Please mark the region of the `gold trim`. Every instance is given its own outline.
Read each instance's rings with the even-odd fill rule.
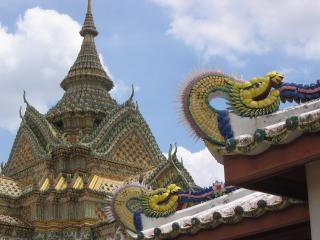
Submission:
[[[47,191],[49,188],[49,184],[50,182],[48,178],[47,177],[40,188],[40,191],[43,192]]]
[[[66,220],[58,221],[54,220],[46,221],[35,221],[31,222],[33,226],[36,231],[57,231],[65,229],[76,228],[83,227],[84,225],[86,226],[90,226],[94,225],[98,223],[98,221],[97,219],[87,218],[86,219],[76,220]]]

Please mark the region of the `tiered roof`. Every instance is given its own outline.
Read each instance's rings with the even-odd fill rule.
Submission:
[[[21,227],[26,228],[30,228],[31,230],[31,225],[15,217],[6,215],[0,214],[0,224],[6,225],[9,226]]]
[[[27,107],[24,115],[21,114],[22,121],[12,148],[8,161],[2,170],[5,177],[0,177],[0,197],[7,201],[16,200],[17,204],[30,196],[40,197],[40,202],[52,192],[60,196],[66,194],[90,194],[98,199],[99,203],[132,176],[138,176],[150,173],[147,180],[153,185],[161,173],[162,176],[171,168],[169,179],[182,175],[181,180],[183,186],[195,186],[193,179],[179,162],[168,161],[160,150],[150,129],[139,110],[138,105],[133,102],[133,93],[125,103],[119,104],[111,97],[109,91],[113,88],[113,83],[101,64],[95,45],[94,39],[98,34],[94,22],[91,9],[91,0],[88,0],[88,7],[84,23],[80,33],[83,38],[82,46],[77,58],[61,85],[65,92],[61,100],[45,114],[39,112],[24,98]],[[11,214],[9,207],[0,205],[0,213],[4,212],[9,214],[0,215],[0,225],[7,224],[15,224],[22,227],[27,226],[15,216]],[[40,222],[40,227],[46,228],[45,224]],[[28,217],[30,213],[20,213]],[[69,168],[71,164],[75,166]],[[76,122],[76,126],[72,125]]]
[[[0,195],[10,197],[15,198],[20,196],[22,191],[21,192],[21,187],[19,186],[17,182],[12,179],[2,176],[0,176]]]
[[[84,38],[82,44],[81,49],[76,60],[70,69],[67,75],[61,83],[61,87],[66,91],[63,97],[46,115],[49,120],[59,118],[60,115],[67,113],[83,112],[106,113],[117,106],[116,102],[111,98],[109,92],[113,88],[113,83],[109,76],[108,76],[101,63],[96,48],[94,39],[98,34],[94,22],[91,9],[91,0],[89,0],[85,20],[80,35]]]

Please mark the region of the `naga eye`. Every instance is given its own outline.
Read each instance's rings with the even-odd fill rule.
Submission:
[[[259,88],[260,87],[260,83],[255,83],[253,86],[253,88]]]

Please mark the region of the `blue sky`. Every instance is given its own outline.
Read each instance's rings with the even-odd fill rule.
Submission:
[[[97,48],[119,89],[112,94],[120,103],[130,96],[130,85],[134,84],[138,90],[135,97],[139,104],[141,112],[147,121],[163,152],[167,151],[170,144],[176,142],[181,146],[181,155],[190,159],[190,169],[199,164],[192,158],[211,158],[201,141],[196,142],[192,139],[185,126],[179,122],[177,97],[179,92],[179,88],[189,74],[202,68],[219,70],[249,79],[254,76],[262,75],[274,69],[284,73],[288,82],[310,82],[319,76],[318,65],[320,54],[320,30],[318,26],[320,5],[311,1],[304,1],[303,5],[297,1],[283,0],[275,6],[276,1],[250,1],[238,0],[229,2],[214,0],[134,0],[93,0],[93,9],[96,26],[100,33],[96,40]],[[26,89],[30,102],[44,112],[62,96],[63,92],[58,86],[71,65],[78,51],[81,40],[77,32],[84,19],[86,0],[0,0],[0,47],[0,65],[8,64],[9,68],[0,69],[0,81],[5,90],[0,91],[0,111],[0,162],[7,159],[18,125],[18,109],[22,104],[22,89]],[[217,173],[219,179],[223,174],[220,167]],[[51,57],[48,61],[44,58],[45,53]],[[40,39],[37,34],[45,36]],[[56,45],[51,39],[56,39]]]

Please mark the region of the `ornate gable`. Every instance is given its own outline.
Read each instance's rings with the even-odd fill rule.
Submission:
[[[46,119],[44,115],[40,113],[33,107],[29,104],[27,102],[27,108],[25,114],[23,118],[26,124],[36,137],[39,143],[44,150],[46,149],[48,144],[56,144],[61,142],[59,138],[61,138],[61,137],[59,133]]]
[[[164,157],[162,154],[148,125],[143,118],[138,109],[132,101],[128,100],[124,105],[114,111],[112,115],[106,117],[99,127],[96,129],[95,133],[84,141],[94,149],[94,152],[100,157],[107,159],[111,159],[121,163],[125,162],[131,165],[135,165],[141,168],[142,163],[147,164],[151,168],[156,166],[163,161]]]
[[[150,169],[154,167],[154,163],[152,161],[152,154],[149,152],[144,144],[144,140],[140,137],[136,131],[132,131],[128,136],[127,135],[115,150],[112,156],[112,160],[119,161],[123,162],[124,161],[131,165],[136,165],[140,167],[144,166],[143,167],[147,170]]]
[[[28,130],[26,126],[22,125],[15,140],[14,146],[10,155],[9,160],[5,167],[5,171],[6,175],[10,175],[14,174],[14,173],[27,168],[33,164],[40,155],[40,149],[38,144],[34,137],[30,134],[33,134]]]

